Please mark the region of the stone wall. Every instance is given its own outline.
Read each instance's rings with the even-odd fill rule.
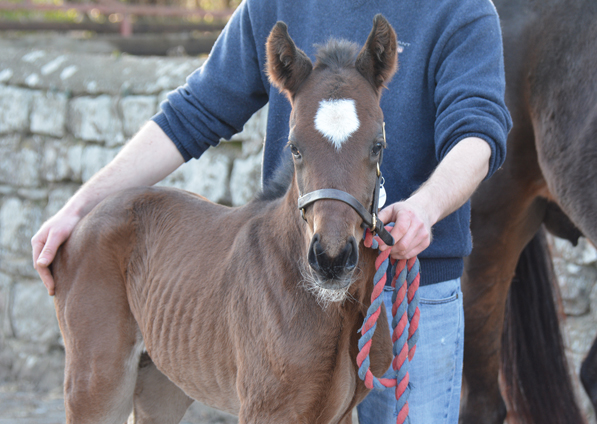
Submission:
[[[124,56],[76,55],[2,47],[0,53],[0,381],[28,381],[40,388],[49,388],[61,383],[63,351],[52,303],[31,265],[30,239],[43,221],[54,214],[78,188],[111,159],[144,122],[158,110],[158,105],[167,92],[182,84],[189,73],[201,65],[202,60],[183,58],[140,58]],[[161,183],[196,192],[222,204],[237,205],[245,203],[259,187],[262,142],[265,134],[266,109],[257,113],[240,134],[210,150],[198,161],[190,161]],[[568,353],[576,370],[594,338],[597,327],[597,251],[584,240],[574,249],[566,241],[551,239],[566,315]],[[587,396],[581,395],[589,412]]]
[[[580,239],[578,245],[574,247],[566,240],[550,237],[549,241],[554,261],[554,265],[559,284],[563,308],[566,318],[563,328],[564,337],[567,347],[569,362],[576,375],[575,380],[578,397],[586,414],[589,423],[597,423],[596,415],[587,396],[581,386],[578,377],[581,363],[588,352],[597,335],[597,251],[593,245],[584,238]]]
[[[158,110],[160,102],[168,92],[184,83],[186,76],[201,65],[202,60],[187,58],[143,58],[124,56],[70,54],[2,47],[0,51],[0,381],[27,381],[42,389],[60,384],[62,377],[63,351],[52,300],[47,294],[32,266],[30,239],[43,222],[57,211],[79,187],[114,157],[126,141]],[[260,185],[261,150],[265,133],[266,108],[250,120],[242,133],[206,152],[199,161],[189,161],[161,183],[199,193],[216,202],[231,205],[241,205],[248,201]]]

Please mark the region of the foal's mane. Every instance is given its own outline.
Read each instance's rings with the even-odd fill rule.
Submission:
[[[291,185],[294,173],[294,163],[291,157],[288,153],[287,149],[285,149],[282,156],[281,163],[276,169],[273,175],[269,180],[265,182],[263,188],[255,195],[255,201],[269,201],[281,198],[285,195]]]
[[[342,39],[331,39],[324,45],[317,45],[316,62],[313,68],[329,68],[332,70],[337,70],[354,67],[359,51],[359,46],[352,42]]]

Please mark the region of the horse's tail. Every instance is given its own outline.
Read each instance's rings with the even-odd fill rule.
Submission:
[[[519,259],[507,301],[502,346],[502,370],[506,391],[506,401],[515,414],[516,422],[540,424],[576,424],[585,422],[576,401],[567,363],[563,340],[559,325],[560,308],[558,307],[559,293],[550,253],[548,247],[543,226],[524,249]]]

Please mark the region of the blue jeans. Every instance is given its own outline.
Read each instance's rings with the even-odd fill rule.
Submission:
[[[464,317],[460,278],[426,286],[420,287],[420,309],[419,338],[415,355],[409,369],[411,389],[409,401],[409,415],[411,424],[457,424],[458,420],[462,375],[464,330]],[[396,409],[395,387],[380,391],[374,389],[358,407],[359,424],[395,424],[398,413]],[[384,301],[391,329],[391,301],[392,291],[391,287],[386,287],[384,293]],[[387,377],[392,377],[389,371]]]

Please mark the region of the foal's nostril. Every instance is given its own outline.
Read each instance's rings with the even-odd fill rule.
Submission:
[[[328,256],[320,242],[320,234],[315,234],[311,241],[308,254],[308,262],[312,269],[320,274],[325,278],[329,280],[343,277],[345,274],[354,270],[358,262],[358,246],[354,237],[350,237],[348,241],[340,253],[336,257],[332,258]]]
[[[321,268],[319,262],[319,256],[323,254],[323,250],[320,243],[319,244],[320,238],[320,234],[315,234],[312,239],[309,247],[308,258],[309,265],[316,271],[320,271]]]
[[[351,236],[344,249],[343,250],[344,255],[343,258],[343,266],[346,271],[352,271],[356,267],[358,260],[358,247],[355,238]]]

